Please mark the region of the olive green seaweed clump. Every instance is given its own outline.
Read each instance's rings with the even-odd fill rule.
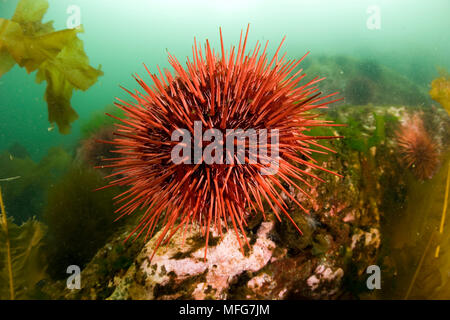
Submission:
[[[5,179],[14,178],[10,181],[4,182],[2,186],[4,199],[8,205],[9,213],[9,217],[13,218],[15,222],[19,224],[24,222],[33,217],[40,219],[47,191],[50,186],[66,172],[71,162],[71,156],[64,150],[58,147],[54,147],[49,150],[47,155],[38,163],[27,156],[23,158],[16,156],[18,151],[11,150],[0,152],[0,179]]]
[[[81,138],[84,139],[90,138],[90,137],[106,127],[114,127],[114,124],[118,122],[117,120],[111,117],[104,115],[107,113],[117,117],[124,118],[124,112],[116,106],[109,104],[102,110],[93,111],[88,119],[81,124]]]
[[[0,18],[0,77],[7,72],[17,63],[20,67],[24,67],[28,73],[36,71],[36,82],[40,83],[46,81],[47,85],[44,97],[48,106],[48,116],[50,124],[56,122],[61,133],[65,134],[70,132],[70,124],[79,117],[71,105],[71,98],[74,89],[86,90],[92,86],[103,73],[100,68],[96,69],[89,65],[89,60],[84,50],[82,41],[77,37],[77,33],[84,31],[81,27],[73,29],[67,29],[59,31],[54,30],[52,21],[43,23],[42,19],[49,6],[47,0],[20,0],[12,19]]]
[[[7,151],[11,154],[12,157],[23,159],[27,158],[31,158],[31,157],[28,151],[23,145],[18,142],[16,142],[11,145],[10,146]]]
[[[34,297],[34,288],[37,283],[46,277],[46,269],[45,254],[43,250],[43,240],[46,228],[43,224],[33,219],[29,220],[20,226],[14,223],[12,219],[7,218],[6,211],[0,188],[0,291],[0,300],[29,299]]]
[[[357,77],[349,80],[346,87],[345,92],[345,96],[348,97],[349,102],[356,105],[364,105],[372,101],[374,94],[374,86],[370,80],[370,79],[363,77]]]
[[[85,266],[95,254],[105,243],[108,238],[115,230],[119,223],[114,223],[114,216],[113,197],[118,194],[118,190],[110,189],[98,191],[94,190],[104,185],[102,177],[96,170],[79,165],[75,163],[57,184],[51,187],[48,193],[48,200],[44,212],[44,221],[48,226],[48,234],[46,241],[49,258],[49,275],[57,279],[67,276],[66,270],[69,265]]]

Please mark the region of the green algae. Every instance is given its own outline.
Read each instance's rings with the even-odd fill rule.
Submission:
[[[113,221],[112,214],[114,210],[112,197],[118,192],[112,188],[96,192],[95,189],[103,186],[104,182],[101,175],[93,169],[74,164],[62,178],[59,182],[50,187],[46,206],[44,210],[44,220],[48,226],[48,235],[46,239],[49,255],[50,273],[52,277],[58,278],[65,277],[67,265],[75,264],[83,268],[100,248],[104,245],[109,236],[113,234],[117,226]]]
[[[64,150],[58,147],[54,147],[49,150],[47,155],[38,163],[27,157],[22,158],[13,156],[9,151],[5,151],[0,154],[0,177],[20,177],[12,181],[8,182],[3,185],[5,202],[7,202],[10,210],[10,217],[14,218],[15,222],[20,224],[33,217],[41,218],[46,195],[47,191],[51,184],[62,176],[69,166],[72,160],[70,155]]]
[[[106,112],[117,117],[123,117],[124,111],[113,105],[108,105],[102,110],[92,112],[87,120],[83,121],[81,125],[81,139],[86,139],[88,138],[103,128],[108,127],[114,127],[112,126],[119,121],[111,117],[105,115]]]

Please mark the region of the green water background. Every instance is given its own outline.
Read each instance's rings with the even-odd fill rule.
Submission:
[[[203,43],[207,37],[215,49],[220,50],[219,27],[222,27],[226,48],[238,44],[240,31],[250,23],[249,48],[253,48],[257,40],[264,41],[269,40],[269,54],[274,52],[284,35],[288,36],[282,49],[288,53],[287,58],[297,58],[309,51],[314,55],[324,54],[329,55],[342,54],[354,57],[375,60],[402,73],[417,83],[425,85],[438,75],[436,67],[443,67],[450,71],[450,1],[446,0],[357,0],[334,1],[330,0],[279,1],[271,0],[233,1],[203,0],[192,1],[130,0],[49,0],[50,7],[43,21],[53,20],[55,29],[60,30],[66,28],[66,22],[70,15],[66,9],[71,5],[78,5],[81,11],[81,22],[86,32],[80,35],[91,63],[95,68],[101,63],[104,76],[87,92],[75,91],[71,103],[81,118],[73,124],[72,132],[68,135],[60,135],[57,129],[49,131],[46,103],[43,98],[46,84],[35,84],[35,74],[28,75],[24,69],[16,66],[0,79],[0,151],[17,141],[26,147],[34,160],[39,160],[51,146],[73,147],[80,135],[80,125],[95,111],[102,109],[117,97],[128,99],[127,94],[118,85],[133,89],[138,86],[130,76],[135,72],[145,77],[144,63],[156,72],[156,65],[168,68],[167,51],[175,55],[181,62],[190,54],[194,37]],[[369,30],[365,24],[369,16],[366,9],[371,5],[378,5],[381,11],[381,30]],[[0,17],[9,18],[13,15],[18,0],[1,0],[0,5]]]

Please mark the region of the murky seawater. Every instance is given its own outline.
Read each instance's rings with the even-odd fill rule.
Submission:
[[[115,222],[117,205],[111,199],[126,190],[119,186],[100,192],[94,190],[106,184],[105,177],[113,172],[110,168],[94,169],[105,164],[101,159],[115,156],[107,145],[95,142],[114,140],[112,125],[116,120],[105,115],[125,116],[114,104],[117,98],[128,101],[132,98],[120,86],[130,90],[141,89],[131,75],[137,74],[150,84],[150,79],[143,64],[159,76],[158,68],[173,70],[168,61],[168,54],[175,55],[183,67],[188,56],[191,62],[194,40],[203,45],[207,38],[216,55],[221,53],[220,26],[225,50],[238,45],[240,33],[250,25],[246,50],[251,53],[257,41],[264,45],[268,40],[267,54],[270,59],[285,36],[280,56],[286,52],[286,59],[300,59],[306,52],[310,53],[295,70],[304,69],[306,81],[318,77],[326,77],[317,86],[325,94],[339,92],[337,98],[344,98],[321,111],[321,118],[347,126],[313,129],[309,135],[341,136],[345,138],[318,142],[337,151],[334,155],[315,155],[314,159],[342,176],[339,181],[326,173],[320,174],[326,185],[307,188],[313,202],[305,196],[295,195],[313,214],[307,218],[295,210],[294,219],[307,231],[297,239],[283,221],[274,227],[275,237],[282,259],[299,262],[306,258],[315,267],[299,281],[307,288],[325,260],[332,270],[343,270],[343,278],[329,286],[336,289],[330,298],[403,298],[450,299],[450,243],[448,202],[450,181],[450,22],[450,2],[446,0],[414,1],[363,0],[241,1],[166,1],[48,0],[31,1],[0,0],[0,184],[5,208],[0,247],[22,248],[32,239],[33,254],[12,266],[17,298],[67,298],[63,292],[52,294],[53,284],[67,277],[66,267],[74,264],[87,271],[106,246],[113,247],[114,257],[103,259],[95,271],[103,280],[125,271],[137,258],[141,248],[116,245],[119,235],[131,232],[138,223],[139,214]],[[10,299],[8,259],[12,253],[0,248],[0,299]],[[379,265],[381,289],[367,288],[368,265]],[[286,272],[288,268],[265,265],[273,274]],[[246,288],[228,292],[228,297],[239,298]],[[275,296],[265,292],[251,297],[271,299]],[[27,277],[13,268],[28,268]],[[312,294],[293,298],[326,298]],[[256,231],[261,222],[258,218],[253,227]],[[112,292],[97,295],[106,299]],[[273,218],[273,209],[265,210]],[[406,148],[400,137],[406,137]]]

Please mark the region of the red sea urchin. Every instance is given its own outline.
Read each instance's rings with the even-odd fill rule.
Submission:
[[[437,149],[437,146],[430,137],[425,128],[421,117],[417,113],[409,117],[408,116],[397,132],[397,141],[399,148],[401,158],[407,167],[411,168],[416,177],[420,179],[420,180],[431,179],[437,168],[439,163],[439,153]]]
[[[267,43],[259,56],[261,45],[257,43],[252,53],[246,54],[248,28],[243,40],[241,35],[238,50],[233,47],[225,54],[221,29],[220,33],[221,55],[216,55],[206,39],[204,55],[194,39],[192,62],[188,57],[186,69],[169,53],[169,61],[175,71],[175,77],[166,69],[163,74],[158,66],[159,76],[149,73],[155,85],[150,87],[136,74],[135,79],[146,93],[127,91],[137,102],[131,103],[120,100],[116,105],[125,112],[125,118],[121,119],[113,142],[120,157],[105,160],[113,161],[109,166],[116,171],[108,177],[117,177],[107,186],[128,186],[128,190],[116,197],[121,205],[116,211],[121,214],[119,218],[140,209],[144,210],[142,218],[130,236],[134,234],[138,237],[145,231],[146,238],[152,235],[158,222],[163,218],[162,231],[157,241],[154,253],[165,239],[166,243],[178,230],[194,223],[199,225],[206,239],[205,258],[211,226],[221,235],[224,228],[233,227],[242,250],[243,246],[238,230],[242,231],[244,242],[249,246],[244,230],[247,215],[260,211],[264,216],[264,205],[268,205],[280,221],[280,211],[297,227],[287,211],[288,207],[281,195],[282,191],[299,206],[304,208],[288,191],[291,186],[310,197],[296,181],[309,186],[306,176],[322,180],[305,169],[309,167],[331,172],[317,165],[311,156],[313,152],[325,153],[331,150],[317,143],[317,139],[328,139],[337,137],[312,137],[305,134],[309,127],[335,125],[325,121],[317,119],[318,115],[308,111],[324,107],[333,101],[323,101],[337,93],[322,97],[314,85],[321,80],[316,78],[303,85],[298,85],[305,75],[298,76],[302,70],[291,74],[303,59],[286,61],[285,56],[278,57],[283,40],[270,62],[266,56]],[[186,162],[176,164],[171,158],[171,153],[178,142],[171,139],[173,133],[184,127],[190,135],[195,135],[194,128],[197,122],[203,127],[201,134],[215,127],[223,133],[226,129],[269,130],[272,134],[259,141],[259,147],[273,152],[277,147],[279,152],[276,159],[278,166],[276,174],[264,174],[263,170],[268,167],[267,158],[259,152],[256,163],[251,161],[253,145],[245,139],[245,162],[239,163],[236,156],[231,156],[231,163],[207,163],[203,157],[193,164]],[[240,141],[233,138],[233,148],[239,146]],[[273,132],[278,133],[278,139],[272,140]]]

